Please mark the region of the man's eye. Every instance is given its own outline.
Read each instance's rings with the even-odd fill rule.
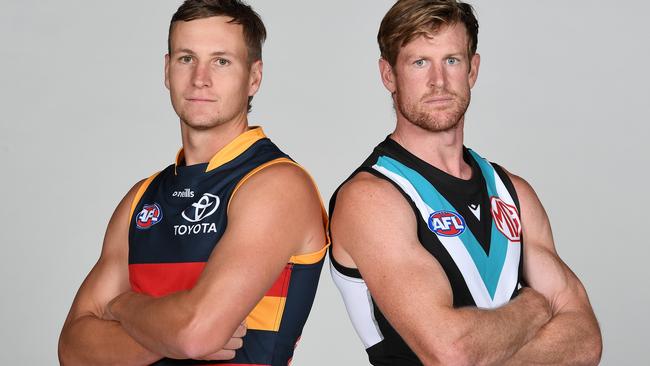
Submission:
[[[222,58],[220,58],[216,60],[216,61],[219,66],[226,66],[230,64],[230,61]]]
[[[187,55],[179,57],[179,61],[182,63],[190,63],[192,60],[192,56]]]
[[[426,61],[423,59],[419,59],[414,62],[414,65],[418,67],[422,67],[426,65]]]
[[[456,58],[451,57],[447,59],[447,64],[452,65],[458,64],[460,61],[460,60]]]

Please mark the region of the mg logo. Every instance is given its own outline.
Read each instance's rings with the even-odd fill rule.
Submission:
[[[521,242],[521,222],[518,213],[517,208],[504,202],[504,201],[497,197],[491,197],[491,212],[495,225],[500,232],[513,242]]]
[[[186,220],[193,223],[201,221],[215,213],[220,204],[220,200],[218,196],[208,193],[204,193],[198,202],[192,203],[191,207],[188,208],[182,212],[182,217]]]
[[[447,211],[436,211],[430,215],[428,222],[428,226],[430,230],[440,236],[451,237],[457,236],[464,232],[466,225],[462,216],[455,212]]]

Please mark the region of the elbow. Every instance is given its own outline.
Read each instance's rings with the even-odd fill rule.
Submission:
[[[74,354],[66,341],[66,337],[63,331],[60,336],[58,344],[58,351],[57,349],[59,364],[63,366],[68,366],[81,365],[84,363]]]
[[[443,344],[439,344],[433,347],[428,348],[419,354],[418,355],[424,365],[469,366],[479,365],[480,363],[478,359],[473,353],[471,347],[461,340],[454,342],[450,342]]]
[[[218,326],[224,322],[214,322],[198,316],[194,316],[187,323],[183,325],[177,333],[176,348],[176,357],[190,359],[202,359],[206,356],[222,349],[226,344],[230,337],[224,330],[227,327]]]
[[[58,341],[58,347],[57,352],[60,365],[65,366],[75,365],[75,362],[69,349],[67,346],[65,334],[67,329],[64,327]]]
[[[470,347],[462,341],[460,341],[447,345],[446,350],[442,354],[441,365],[464,366],[474,366],[480,364],[478,359],[474,356]]]
[[[600,331],[598,331],[586,342],[585,342],[582,354],[583,358],[580,363],[580,364],[588,366],[597,365],[600,363],[602,355],[603,346],[602,341],[602,337]]]

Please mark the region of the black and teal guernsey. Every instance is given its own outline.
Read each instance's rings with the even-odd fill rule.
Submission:
[[[421,244],[444,269],[452,289],[454,307],[473,306],[486,309],[498,307],[506,303],[516,295],[521,277],[521,258],[522,242],[518,200],[512,183],[502,168],[487,161],[470,149],[463,148],[463,159],[471,166],[472,174],[470,180],[463,180],[445,173],[415,156],[392,139],[388,138],[375,148],[373,152],[346,182],[360,172],[366,172],[391,183],[404,197],[412,208],[417,220],[417,235]],[[351,320],[366,349],[371,365],[422,365],[419,359],[389,323],[375,302],[358,270],[354,268],[348,268],[338,263],[330,252],[331,274],[342,295]],[[330,217],[334,213],[338,188],[330,202]],[[404,286],[408,286],[408,278],[404,278]]]
[[[157,297],[192,288],[198,279],[210,255],[227,228],[229,202],[243,182],[258,171],[274,164],[285,163],[297,165],[264,135],[260,127],[246,131],[219,151],[208,163],[184,166],[182,149],[178,154],[176,163],[147,179],[140,187],[132,204],[129,233],[129,274],[133,291]],[[245,320],[248,330],[241,349],[237,350],[235,359],[227,361],[203,361],[162,359],[153,365],[256,365],[285,366],[289,364],[313,303],[328,243],[324,243],[322,249],[313,253],[292,256],[281,274]],[[327,226],[327,218],[323,208],[323,226]],[[255,266],[255,258],[250,258],[251,265]]]

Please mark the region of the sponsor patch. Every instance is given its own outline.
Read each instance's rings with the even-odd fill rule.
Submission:
[[[149,229],[154,225],[162,221],[163,215],[161,207],[156,203],[144,205],[141,211],[137,214],[136,225],[137,229]]]
[[[499,231],[507,237],[511,242],[520,242],[521,238],[521,223],[518,212],[516,207],[506,203],[498,197],[491,197],[491,212],[495,225]]]
[[[218,196],[208,193],[204,193],[200,199],[182,212],[182,217],[189,222],[194,223],[201,221],[215,213],[220,204],[220,200]]]
[[[466,226],[465,221],[461,215],[455,212],[447,211],[435,211],[429,217],[428,222],[428,226],[430,230],[438,235],[448,237],[454,237],[459,235],[465,230]]]

